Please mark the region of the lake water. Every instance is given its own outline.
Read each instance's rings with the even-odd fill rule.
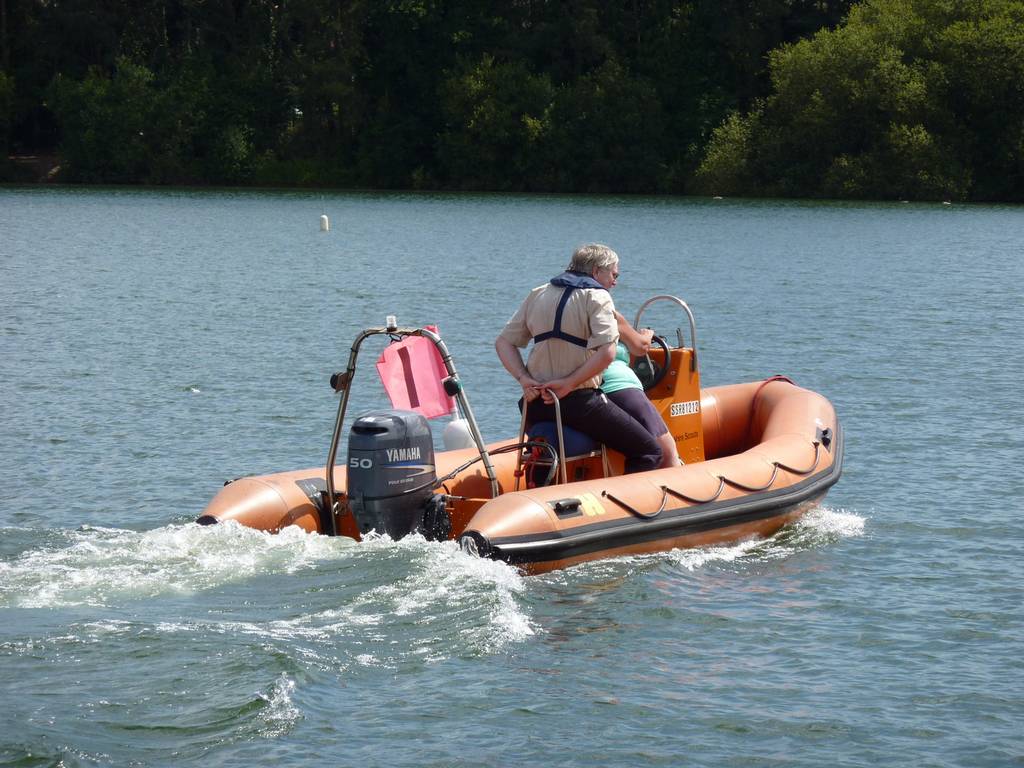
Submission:
[[[1024,764],[1024,573],[1022,543],[1024,209],[1017,207],[667,199],[5,188],[0,200],[0,765],[355,766],[1007,766]],[[593,240],[609,243],[623,258],[615,301],[630,317],[648,296],[669,292],[687,300],[696,314],[703,380],[708,386],[785,374],[834,401],[846,431],[846,470],[823,507],[769,541],[599,562],[535,578],[422,540],[361,543],[291,532],[270,536],[232,526],[198,527],[191,522],[228,477],[323,465],[337,404],[327,378],[345,365],[354,334],[394,313],[402,324],[437,323],[455,358],[486,440],[514,434],[516,385],[497,364],[492,341],[523,295],[564,266],[574,245]],[[351,412],[381,402],[370,362],[368,351]],[[645,319],[670,333],[678,318],[652,311]]]

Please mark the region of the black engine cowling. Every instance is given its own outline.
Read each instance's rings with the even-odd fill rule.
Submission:
[[[361,534],[377,531],[397,540],[413,532],[422,532],[430,538],[436,538],[436,500],[433,492],[436,480],[432,434],[428,423],[423,416],[411,411],[383,410],[362,414],[354,423],[350,432],[347,471],[347,486],[350,506]],[[429,508],[427,526],[424,525],[424,514]]]

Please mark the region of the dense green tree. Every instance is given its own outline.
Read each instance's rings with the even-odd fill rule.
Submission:
[[[65,180],[136,183],[285,184],[521,190],[652,191],[933,198],[1020,199],[1023,173],[1022,0],[868,0],[851,8],[849,0],[514,0],[498,6],[457,0],[0,0],[0,139],[15,153],[60,152]]]
[[[777,49],[770,56],[772,92],[744,116],[734,115],[717,130],[697,175],[700,189],[715,193],[933,199],[987,198],[1021,199],[1021,117],[1024,113],[1024,4],[1007,0],[979,0],[959,5],[936,0],[870,0],[854,8],[843,27],[818,32],[813,38]]]
[[[985,2],[976,13],[959,18],[941,30],[936,39],[936,68],[940,71],[946,133],[955,155],[964,159],[966,179],[972,183],[971,197],[980,200],[1024,201],[1024,2]]]
[[[438,139],[439,172],[444,183],[470,189],[513,190],[532,185],[543,186],[543,180],[550,178],[550,169],[544,168],[544,145],[551,130],[550,113],[555,91],[548,77],[533,75],[522,62],[499,64],[489,55],[477,64],[460,66],[444,83],[441,96],[446,125]]]
[[[13,78],[0,68],[0,158],[6,158],[8,148],[14,100],[14,85]]]
[[[638,192],[658,190],[667,174],[663,161],[665,145],[665,128],[661,104],[652,85],[644,80],[630,75],[620,64],[610,59],[599,68],[560,90],[551,118],[550,164],[556,169],[554,188],[584,191],[615,191]]]
[[[62,152],[68,178],[73,181],[94,182],[130,182],[147,178],[149,149],[146,133],[153,107],[153,74],[146,69],[123,60],[111,77],[96,67],[81,82],[59,75],[50,91],[53,108],[64,128]]]

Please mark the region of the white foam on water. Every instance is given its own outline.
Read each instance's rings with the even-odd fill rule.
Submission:
[[[445,557],[437,559],[436,567],[465,588],[470,585],[491,595],[490,612],[490,624],[494,631],[491,641],[491,651],[523,640],[536,633],[535,624],[517,597],[526,590],[525,577],[516,569],[504,563],[464,553],[454,541],[446,544]]]
[[[840,509],[835,510],[827,507],[817,507],[800,518],[795,524],[797,528],[801,528],[833,538],[845,538],[863,535],[866,521],[864,517],[848,511]]]
[[[809,511],[795,522],[764,542],[752,553],[764,560],[775,560],[787,558],[798,552],[829,545],[845,538],[863,535],[866,521],[862,516],[842,510],[835,510],[825,507],[818,507]]]
[[[66,545],[45,547],[25,552],[14,560],[0,563],[0,606],[30,607],[103,606],[165,594],[188,594],[259,574],[295,572],[322,560],[342,557],[345,547],[343,540],[311,535],[293,526],[274,536],[231,523],[206,527],[191,523],[142,532],[108,528],[88,527],[66,532]]]
[[[864,535],[865,518],[849,511],[818,507],[803,515],[794,523],[768,539],[749,539],[726,545],[679,549],[647,555],[621,557],[609,562],[643,564],[665,559],[690,571],[694,571],[716,563],[727,563],[746,558],[769,560],[779,559],[791,556],[798,551],[831,543],[843,538]]]
[[[363,595],[363,600],[383,615],[414,617],[451,616],[463,640],[478,649],[492,652],[535,634],[535,625],[516,597],[526,589],[523,574],[503,563],[463,553],[455,542],[428,542],[416,535],[397,542],[375,538],[365,542],[367,546],[396,548],[408,552],[415,560],[416,567],[405,577],[395,582],[378,586]],[[480,622],[478,613],[486,610],[486,621]]]
[[[236,621],[162,622],[155,629],[168,633],[221,633],[283,643],[315,663],[332,668],[349,666],[392,667],[411,656],[433,662],[448,658],[454,653],[491,653],[535,634],[534,623],[517,598],[526,586],[523,575],[506,564],[463,554],[455,542],[435,543],[414,535],[396,542],[384,537],[371,536],[359,544],[351,544],[346,554],[360,556],[369,575],[362,582],[361,591],[349,592],[343,603],[283,619],[262,622]]]
[[[674,550],[669,553],[671,559],[678,565],[691,571],[705,567],[709,564],[714,563],[732,562],[746,556],[764,545],[764,540],[747,540],[730,545]]]
[[[360,616],[366,621],[373,618],[378,636],[386,636],[394,631],[394,624],[411,622],[424,628],[409,653],[434,661],[449,657],[453,652],[494,653],[534,635],[535,624],[517,597],[527,588],[523,575],[506,564],[463,553],[455,542],[428,542],[416,535],[394,542],[386,538],[371,538],[359,546],[402,552],[411,566],[406,568],[401,578],[375,586],[359,596],[344,612],[346,624]],[[379,655],[363,654],[360,663],[369,666],[380,666],[388,661]]]
[[[261,735],[266,738],[275,738],[283,735],[290,731],[298,721],[302,719],[303,715],[291,698],[296,686],[295,681],[289,678],[285,673],[281,673],[268,692],[258,694],[259,698],[266,702],[266,706],[260,713],[259,718],[262,722]]]
[[[565,583],[572,580],[566,575],[585,570],[589,578],[609,578],[622,576],[623,566],[629,571],[637,568],[642,571],[659,563],[669,562],[693,572],[714,563],[723,563],[735,561],[750,555],[765,545],[765,540],[752,539],[725,545],[676,549],[640,555],[626,555],[604,560],[599,560],[586,563],[564,572],[556,571],[543,577]]]

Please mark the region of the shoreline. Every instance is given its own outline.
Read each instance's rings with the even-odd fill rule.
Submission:
[[[57,182],[61,168],[58,157],[54,154],[41,153],[37,154],[12,154],[7,156],[6,160],[11,170],[11,177],[7,182],[22,183],[34,183],[41,184]]]

